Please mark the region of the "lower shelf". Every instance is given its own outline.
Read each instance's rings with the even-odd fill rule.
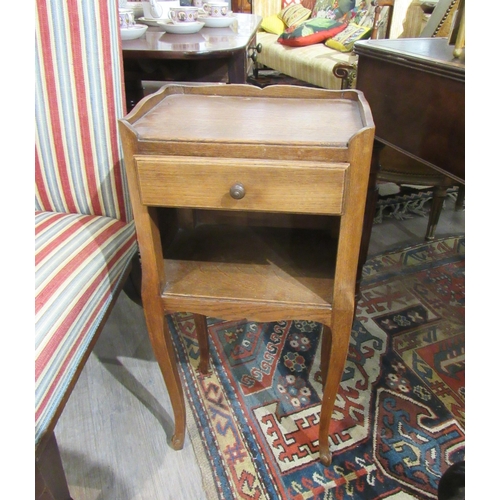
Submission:
[[[166,282],[162,295],[166,311],[187,311],[225,319],[247,318],[257,321],[266,321],[282,319],[307,319],[329,324],[331,314],[336,242],[327,231],[288,228],[236,227],[228,225],[213,225],[205,224],[192,229],[179,231],[171,246],[165,252],[165,266]]]

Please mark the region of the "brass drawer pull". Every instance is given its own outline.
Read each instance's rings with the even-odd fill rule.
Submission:
[[[230,196],[234,199],[242,199],[245,195],[246,194],[244,186],[241,183],[237,182],[230,189]]]

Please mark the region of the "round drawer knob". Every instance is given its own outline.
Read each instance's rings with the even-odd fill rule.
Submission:
[[[241,199],[246,195],[244,186],[240,183],[235,183],[230,189],[230,196],[234,199]]]

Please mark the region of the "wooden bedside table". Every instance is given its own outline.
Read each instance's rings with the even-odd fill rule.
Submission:
[[[260,322],[294,319],[312,320],[323,324],[321,367],[325,386],[319,428],[319,455],[325,466],[331,462],[328,440],[329,425],[347,353],[355,307],[355,285],[374,132],[371,112],[362,94],[357,91],[334,91],[288,86],[271,86],[264,89],[243,85],[193,87],[172,84],[143,100],[119,123],[142,263],[142,298],[149,335],[174,408],[175,428],[172,444],[177,450],[183,446],[186,420],[183,393],[165,315],[172,312],[194,312],[200,351],[200,371],[208,371],[208,342],[206,316],[229,320],[244,318]],[[159,206],[164,216],[163,232],[158,221]]]

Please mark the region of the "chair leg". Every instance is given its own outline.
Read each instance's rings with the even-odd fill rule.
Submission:
[[[459,211],[463,209],[464,205],[465,195],[465,185],[461,184],[460,184],[458,189],[457,198],[455,204],[455,211]]]
[[[425,239],[428,240],[433,240],[435,236],[435,233],[442,209],[443,205],[447,192],[447,187],[439,186],[435,186],[433,190],[433,197]]]
[[[57,442],[53,431],[40,455],[35,459],[35,494],[36,500],[71,500],[70,494]]]
[[[199,371],[203,374],[207,374],[208,372],[209,357],[208,336],[208,331],[207,327],[206,316],[197,314],[194,314],[194,319],[199,348],[200,359],[199,364]]]

